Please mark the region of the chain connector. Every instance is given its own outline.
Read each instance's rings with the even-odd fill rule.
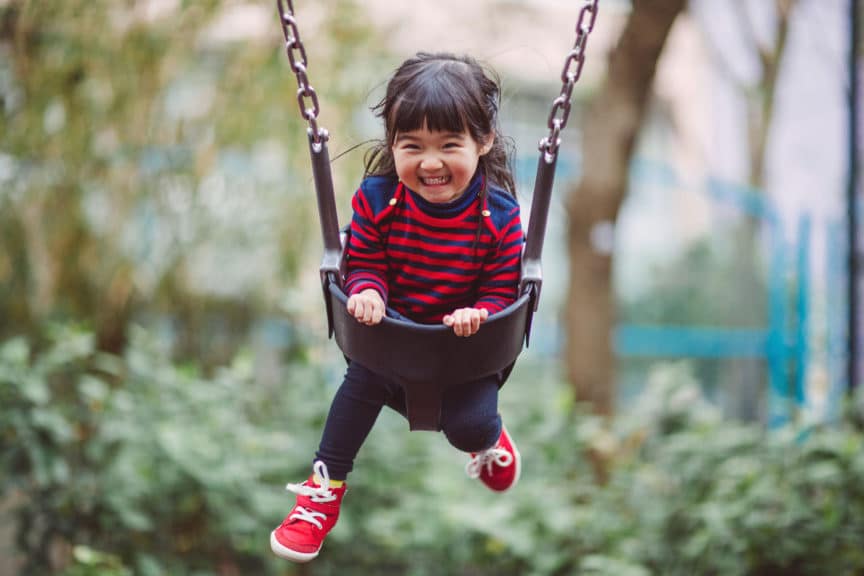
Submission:
[[[329,141],[329,131],[322,127],[317,127],[317,124],[315,130],[311,127],[307,128],[307,135],[312,143],[313,149],[316,153],[320,153],[325,143]]]

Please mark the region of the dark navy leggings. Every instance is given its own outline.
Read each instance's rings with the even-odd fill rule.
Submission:
[[[405,391],[395,382],[379,375],[352,361],[347,368],[344,380],[332,402],[316,457],[326,463],[331,479],[344,480],[351,471],[355,457],[373,426],[383,406],[387,405],[406,417]],[[449,387],[444,393],[442,399],[440,427],[448,440],[457,449],[467,452],[477,452],[492,447],[498,439],[501,431],[501,419],[498,413],[499,377],[494,375],[477,381]]]

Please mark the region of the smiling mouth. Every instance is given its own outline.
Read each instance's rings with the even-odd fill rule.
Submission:
[[[421,183],[427,186],[438,186],[446,184],[450,181],[450,176],[439,176],[441,177],[429,178],[421,178]]]

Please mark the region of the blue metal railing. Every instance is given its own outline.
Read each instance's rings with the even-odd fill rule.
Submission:
[[[768,321],[766,326],[745,329],[710,326],[686,326],[621,324],[616,328],[614,339],[615,351],[622,357],[713,358],[758,358],[767,361],[769,378],[768,419],[769,426],[779,426],[789,421],[794,410],[805,405],[807,399],[805,382],[809,358],[808,335],[810,318],[809,303],[810,218],[804,215],[798,223],[795,268],[790,271],[782,221],[770,199],[754,188],[710,178],[705,183],[705,191],[716,203],[728,205],[760,221],[765,225],[769,240],[769,264],[767,289]],[[670,165],[640,159],[633,163],[631,170],[632,181],[650,182],[665,187],[683,187],[682,183]],[[790,288],[794,288],[794,307],[790,300]]]

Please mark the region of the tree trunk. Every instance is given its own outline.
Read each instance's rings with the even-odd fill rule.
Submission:
[[[612,346],[612,331],[615,316],[612,286],[612,239],[614,224],[627,190],[629,165],[635,142],[647,109],[658,60],[675,19],[685,8],[686,0],[637,0],[616,48],[610,57],[608,77],[585,117],[583,151],[583,172],[581,182],[568,197],[570,285],[566,305],[566,349],[568,377],[575,389],[577,400],[591,405],[596,414],[611,415],[614,408],[614,358]]]

